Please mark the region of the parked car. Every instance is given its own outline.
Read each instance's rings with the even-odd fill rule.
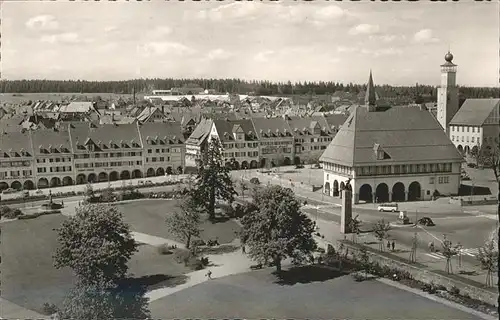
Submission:
[[[472,163],[468,163],[467,166],[470,168],[476,168],[477,167],[476,164]]]
[[[426,226],[435,226],[435,224],[432,220],[431,218],[427,217],[423,217],[418,220],[418,224]]]
[[[462,176],[461,179],[463,181],[468,181],[472,179],[468,176]]]
[[[5,190],[1,193],[5,194],[9,194],[18,192],[18,190],[11,188],[9,188]]]
[[[35,194],[39,195],[44,193],[43,192],[43,191],[39,189],[35,191]]]
[[[406,212],[405,211],[401,211],[399,212],[398,221],[401,223],[405,225],[410,223],[410,221],[408,217]]]
[[[300,164],[298,164],[294,167],[297,169],[301,169],[304,168],[304,165]]]
[[[378,207],[378,211],[381,212],[394,212],[398,211],[398,204],[396,203],[388,203],[386,204],[380,204]]]
[[[259,183],[260,185],[260,182],[258,178],[255,177],[250,179],[250,183],[258,185]]]

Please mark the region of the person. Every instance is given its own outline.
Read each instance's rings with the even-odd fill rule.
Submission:
[[[434,252],[434,244],[432,240],[429,244],[429,248],[431,252]]]
[[[390,250],[391,245],[389,239],[387,242],[387,249]]]
[[[206,275],[208,278],[208,279],[212,279],[211,275],[212,275],[211,269],[210,271],[209,269]]]
[[[242,253],[245,254],[246,252],[245,246],[243,243],[242,248]]]
[[[392,248],[392,251],[395,251],[395,241],[393,240],[391,244]]]

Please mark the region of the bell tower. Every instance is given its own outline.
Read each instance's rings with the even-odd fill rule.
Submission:
[[[445,63],[441,65],[441,81],[437,95],[437,119],[449,137],[449,124],[454,115],[456,114],[459,108],[459,99],[458,88],[456,84],[456,78],[457,66],[452,61],[454,56],[449,52],[444,56]]]

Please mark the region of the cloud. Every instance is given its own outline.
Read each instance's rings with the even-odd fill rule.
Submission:
[[[40,38],[40,41],[52,44],[57,44],[61,43],[66,44],[72,44],[79,43],[83,41],[79,36],[77,33],[73,33],[72,32],[68,33],[63,33],[51,35],[45,35]]]
[[[276,53],[272,50],[268,50],[257,53],[254,57],[254,60],[261,62],[265,62],[269,60],[269,57],[275,54]]]
[[[265,9],[262,4],[254,2],[247,2],[243,4],[236,2],[226,4],[207,10],[203,10],[199,11],[196,15],[197,18],[214,20],[215,21],[220,21],[226,19],[239,19],[253,17],[258,15],[256,14],[263,9]]]
[[[348,33],[351,35],[370,34],[374,34],[379,32],[380,28],[378,25],[364,24],[360,24],[350,29]]]
[[[210,60],[225,60],[233,56],[233,54],[232,53],[220,48],[212,50],[208,53],[207,58]]]
[[[439,39],[434,37],[433,35],[433,31],[430,29],[422,29],[414,34],[413,39],[414,42],[419,43],[434,43],[439,41]]]
[[[195,53],[194,49],[182,44],[177,42],[163,41],[152,41],[139,46],[138,45],[138,50],[142,55],[147,57],[157,55],[164,55],[168,54],[181,55],[186,55]]]
[[[33,30],[55,30],[59,28],[59,24],[55,17],[51,15],[40,15],[31,18],[25,23],[26,27]]]
[[[104,31],[107,33],[115,31],[116,31],[119,29],[115,26],[107,26],[109,27],[105,27]]]
[[[386,34],[384,35],[379,35],[381,36],[376,35],[372,35],[368,38],[371,40],[380,41],[387,43],[389,43],[400,40],[405,40],[407,36],[403,35],[392,35]]]
[[[351,53],[359,50],[359,48],[357,47],[340,46],[339,46],[337,48],[337,52],[342,53]]]
[[[172,29],[168,26],[159,26],[148,32],[148,37],[155,39],[162,38],[171,34],[172,33]]]
[[[398,48],[385,48],[383,49],[375,50],[373,51],[373,55],[377,57],[382,56],[390,56],[399,55],[403,54],[403,50]]]

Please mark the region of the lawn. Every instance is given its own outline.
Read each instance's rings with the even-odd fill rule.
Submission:
[[[300,271],[286,277],[286,281],[277,282],[269,269],[215,279],[181,291],[151,303],[150,308],[153,318],[171,319],[178,318],[225,318],[256,319],[260,318],[303,319],[479,319],[479,318],[403,290],[392,287],[376,281],[355,282],[351,276],[345,276],[328,271],[310,268],[308,272]]]
[[[178,201],[172,200],[156,200],[152,201],[137,201],[117,205],[124,216],[124,220],[131,225],[133,231],[137,232],[144,233],[181,242],[183,241],[170,232],[165,221],[167,214],[175,212],[178,208]],[[224,222],[212,223],[204,219],[200,229],[202,229],[201,238],[206,241],[210,239],[214,240],[217,236],[219,239],[219,243],[231,243],[236,237],[236,233],[241,229],[237,223],[231,219]]]

